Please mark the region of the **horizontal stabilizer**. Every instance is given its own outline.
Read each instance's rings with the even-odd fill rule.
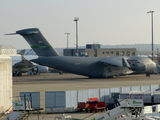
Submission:
[[[24,35],[35,34],[39,33],[39,30],[36,28],[29,28],[31,29],[26,29],[18,31],[16,31],[17,34]]]
[[[7,35],[16,35],[18,33],[10,33],[8,34],[4,34]]]

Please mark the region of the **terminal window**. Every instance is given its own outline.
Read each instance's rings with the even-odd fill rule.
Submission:
[[[121,51],[121,56],[124,56],[124,51]]]
[[[80,56],[86,56],[87,57],[88,56],[88,52],[80,52]]]
[[[119,51],[117,51],[116,54],[116,56],[119,56]]]
[[[113,54],[112,50],[110,53],[111,54]]]
[[[128,50],[126,53],[127,56],[130,56],[130,52]]]
[[[109,52],[106,52],[106,54],[109,54]]]
[[[135,56],[135,52],[132,52],[132,56]]]

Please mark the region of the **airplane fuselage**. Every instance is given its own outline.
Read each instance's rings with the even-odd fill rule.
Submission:
[[[31,60],[34,62],[38,63],[38,64],[47,66],[64,71],[70,72],[71,73],[83,75],[91,77],[104,77],[117,76],[130,74],[134,74],[147,73],[151,71],[152,71],[155,66],[155,63],[150,60],[149,58],[131,57],[125,57],[127,59],[137,60],[144,65],[144,69],[140,68],[143,70],[138,70],[134,71],[128,68],[123,66],[122,62],[122,58],[125,56],[107,57],[81,57],[63,56],[55,56],[51,57],[40,57],[37,59]],[[108,63],[114,63],[118,66],[114,66]],[[103,60],[104,62],[104,63],[102,62]],[[104,64],[107,63],[109,64]]]

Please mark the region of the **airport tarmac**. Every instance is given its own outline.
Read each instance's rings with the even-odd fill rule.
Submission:
[[[19,96],[19,92],[41,92],[41,99],[43,102],[41,102],[42,106],[41,104],[42,108],[44,106],[44,92],[47,91],[56,91],[75,90],[89,89],[104,88],[110,88],[123,87],[130,86],[149,85],[160,84],[160,75],[153,74],[150,78],[145,76],[145,74],[139,75],[124,76],[111,78],[95,79],[89,79],[88,77],[72,74],[64,74],[60,75],[57,73],[46,73],[48,74],[34,75],[28,75],[13,77],[13,96]],[[73,117],[80,118],[82,118],[89,115],[91,113],[67,113]],[[57,114],[40,114],[39,119],[40,120],[42,120],[42,117],[45,116],[52,117],[56,115]],[[30,117],[30,119],[37,119],[37,115],[33,115],[35,116]],[[52,118],[48,119],[49,120],[54,119]],[[5,118],[6,116],[2,117]]]
[[[111,78],[95,79],[90,79],[87,77],[79,75],[71,74],[64,74],[60,75],[57,73],[45,73],[47,74],[35,75],[30,75],[32,76],[26,75],[18,77],[13,77],[13,96],[18,96],[19,94],[19,92],[37,92],[54,91],[58,91],[77,90],[87,89],[112,88],[128,86],[151,85],[156,84],[160,84],[160,75],[155,74],[151,75],[151,77],[150,78],[145,76],[145,74],[137,75],[124,76]]]
[[[79,75],[71,74],[63,74],[61,75],[57,73],[46,73],[48,74],[34,75],[26,75],[18,77],[13,77],[13,96],[19,96],[19,93],[22,92],[40,92],[40,104],[41,108],[45,108],[45,92],[48,91],[61,91],[80,90],[94,89],[109,88],[116,88],[120,87],[133,86],[148,85],[159,84],[160,82],[160,75],[151,75],[151,77],[150,78],[145,76],[145,74],[139,75],[124,76],[111,78],[91,79],[87,77]]]

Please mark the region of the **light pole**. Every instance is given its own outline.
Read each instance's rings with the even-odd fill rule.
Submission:
[[[76,56],[78,56],[78,27],[77,23],[79,19],[78,17],[75,17],[74,20],[76,23]]]
[[[67,50],[68,48],[68,35],[71,33],[65,33],[67,36]]]
[[[151,13],[151,27],[152,39],[152,62],[153,60],[154,53],[153,42],[153,15],[154,11],[149,11],[146,13]]]

